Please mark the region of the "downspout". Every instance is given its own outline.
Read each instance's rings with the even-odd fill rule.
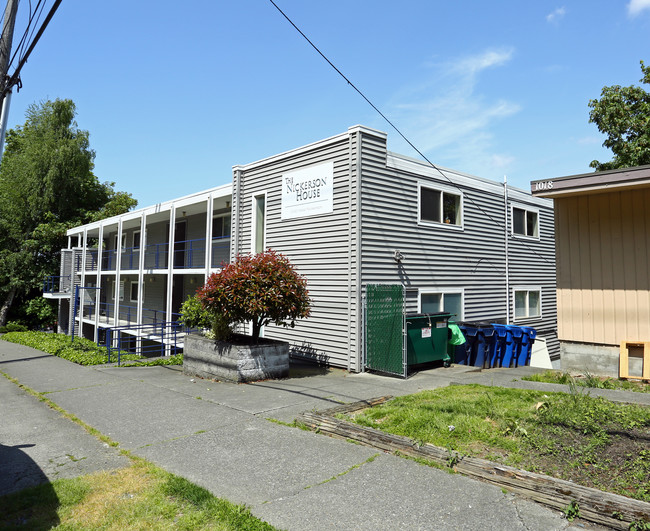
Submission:
[[[505,216],[504,231],[505,253],[505,268],[506,312],[506,324],[510,324],[510,315],[509,292],[509,257],[508,224],[509,215],[508,214],[508,200],[507,177],[508,176],[504,175],[504,212]]]

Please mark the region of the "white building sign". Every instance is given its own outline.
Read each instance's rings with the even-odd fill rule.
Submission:
[[[290,219],[329,213],[333,212],[333,160],[325,163],[282,174],[282,199],[281,220]]]

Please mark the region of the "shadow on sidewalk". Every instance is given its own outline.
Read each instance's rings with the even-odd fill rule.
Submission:
[[[35,446],[31,444],[8,446],[0,444],[0,501],[0,529],[12,528],[48,529],[59,524],[59,519],[56,511],[59,505],[59,500],[55,491],[47,477],[40,468],[22,449]]]

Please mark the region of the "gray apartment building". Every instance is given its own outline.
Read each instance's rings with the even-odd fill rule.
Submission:
[[[540,345],[545,346],[552,360],[558,360],[553,208],[550,201],[501,183],[445,169],[387,151],[386,133],[356,125],[344,133],[252,163],[233,167],[233,183],[68,230],[69,246],[61,252],[61,276],[49,284],[45,296],[60,299],[59,330],[96,340],[102,329],[132,325],[135,341],[144,341],[145,324],[175,321],[182,302],[204,283],[207,276],[238,254],[253,253],[270,248],[287,255],[307,281],[313,303],[312,316],[292,329],[268,326],[263,335],[291,342],[293,355],[313,359],[356,372],[364,370],[364,301],[368,284],[401,285],[405,312],[433,313],[447,310],[458,321],[497,321],[536,328]]]

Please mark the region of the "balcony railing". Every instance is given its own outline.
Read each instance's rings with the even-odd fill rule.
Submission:
[[[170,321],[176,321],[180,318],[180,314],[172,312],[168,314],[165,310],[145,308],[142,308],[142,322],[139,324],[158,324],[162,322],[168,322],[167,316],[170,315]],[[118,322],[133,324],[137,323],[137,306],[120,304],[119,309]],[[103,323],[111,323],[115,315],[115,303],[100,302],[99,307],[99,321]],[[89,308],[88,315],[84,309],[84,317],[91,318],[94,316],[94,302],[86,304]]]
[[[65,276],[50,276],[46,278],[43,282],[43,293],[53,294],[66,293],[70,293],[72,285],[71,279],[71,275],[67,275]]]
[[[224,237],[213,238],[212,243],[212,248],[211,267],[214,268],[220,267],[222,263],[228,263],[230,260],[230,236]]]
[[[169,243],[159,243],[157,244],[149,244],[145,247],[144,266],[145,269],[166,269],[168,260],[168,251]]]
[[[172,252],[174,269],[182,269],[201,268],[205,267],[206,253],[206,241],[202,239],[176,241]],[[169,243],[147,244],[144,248],[144,269],[167,269],[168,265],[169,249]],[[230,258],[230,236],[213,238],[211,243],[212,249],[211,267],[215,268],[224,263],[228,263]],[[130,247],[121,249],[120,270],[139,270],[141,247]],[[113,249],[102,250],[101,265],[101,271],[117,271],[117,250]],[[85,271],[98,271],[98,249],[87,249]],[[80,272],[82,268],[82,254],[77,254],[75,264],[75,271]]]

